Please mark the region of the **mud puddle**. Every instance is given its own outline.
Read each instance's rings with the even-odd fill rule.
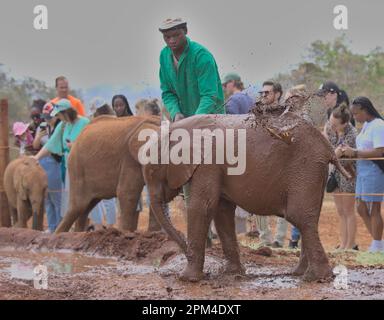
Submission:
[[[336,289],[334,281],[322,283],[306,283],[298,277],[294,277],[289,274],[290,267],[269,265],[263,266],[253,263],[246,264],[246,276],[227,276],[222,273],[224,260],[214,256],[207,256],[205,266],[206,277],[198,283],[190,283],[179,280],[178,276],[185,266],[186,262],[184,255],[178,255],[170,259],[161,266],[154,264],[143,264],[111,258],[91,257],[75,253],[13,252],[0,250],[0,297],[7,299],[138,299],[384,299],[384,269],[354,269],[349,271],[345,288]],[[20,276],[22,266],[31,268],[39,264],[48,265],[49,275],[49,287],[45,290],[34,289],[33,282]],[[19,277],[12,276],[11,268],[18,267]],[[65,269],[65,265],[70,265],[71,269]]]
[[[54,252],[43,252],[0,249],[0,273],[8,273],[13,278],[17,278],[24,279],[33,278],[33,270],[38,266],[46,266],[49,273],[57,274],[61,273],[70,274],[74,274],[87,271],[99,266],[112,266],[116,265],[116,259],[111,258],[86,256],[82,254],[64,251]]]

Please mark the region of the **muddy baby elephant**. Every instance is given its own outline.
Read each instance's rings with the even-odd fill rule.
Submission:
[[[291,138],[289,143],[275,137],[266,128],[256,125],[255,115],[198,115],[172,124],[168,135],[159,135],[158,144],[163,145],[165,139],[170,140],[170,164],[148,164],[143,167],[145,179],[150,193],[151,205],[159,222],[171,237],[178,243],[185,253],[188,262],[181,279],[196,281],[202,279],[205,254],[205,242],[210,224],[213,218],[227,260],[226,273],[243,273],[244,269],[240,262],[239,251],[235,230],[235,209],[237,205],[249,212],[260,215],[277,215],[286,219],[300,230],[302,237],[302,244],[300,262],[292,272],[296,275],[304,275],[305,280],[315,280],[330,277],[331,271],[327,257],[319,239],[318,224],[328,172],[328,164],[333,163],[344,175],[349,176],[347,172],[341,167],[329,143],[316,128],[304,121],[296,121],[300,123],[290,131]],[[190,196],[187,211],[188,227],[188,238],[186,243],[182,234],[169,223],[162,212],[162,203],[171,199],[177,189],[188,182],[190,186]],[[195,145],[194,135],[199,131],[195,129],[201,129],[213,133],[204,135],[212,139],[212,149],[206,148],[202,141],[200,153],[204,157],[204,164],[191,158],[197,152],[190,147]],[[190,153],[186,158],[190,163],[173,164],[172,159],[184,146]],[[221,157],[222,152],[230,150],[231,144],[239,160],[238,168],[228,156]],[[289,112],[283,116],[289,121],[296,120],[296,115]],[[246,165],[237,172],[229,170],[240,168],[240,160]],[[230,140],[231,132],[227,129],[233,129],[234,139]],[[222,137],[223,144],[218,143],[218,137]],[[212,156],[212,164],[205,162]],[[179,138],[187,136],[186,141]]]
[[[117,118],[109,116],[101,116],[94,119],[84,130],[73,145],[68,160],[69,184],[69,204],[68,209],[55,233],[67,232],[75,222],[75,231],[84,231],[88,214],[97,204],[102,199],[118,198],[121,211],[121,226],[122,230],[136,231],[138,222],[137,204],[144,185],[144,181],[141,166],[137,159],[139,145],[137,136],[141,130],[147,127],[154,128],[160,128],[160,117],[138,117],[134,116]],[[151,212],[148,227],[150,231],[160,230],[160,226]]]
[[[33,215],[32,229],[43,230],[44,205],[48,184],[46,173],[38,163],[34,159],[27,157],[21,157],[11,162],[7,167],[4,174],[4,184],[6,193],[8,200],[13,226],[17,227],[26,228],[28,220]]]

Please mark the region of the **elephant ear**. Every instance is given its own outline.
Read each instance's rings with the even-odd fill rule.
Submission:
[[[192,176],[198,165],[196,164],[169,164],[167,170],[167,176],[168,186],[172,189],[176,189],[182,186],[188,182]]]
[[[201,163],[207,163],[204,158],[210,158],[212,153],[212,149],[205,150],[202,143],[198,146],[193,138],[195,128],[196,129],[207,129],[208,131],[201,134],[213,136],[214,134],[210,132],[217,127],[212,117],[208,115],[199,115],[188,118],[182,120],[171,124],[170,131],[170,135],[178,129],[182,129],[188,132],[190,153],[190,164],[179,163],[181,164],[175,164],[171,161],[167,168],[167,178],[169,187],[173,189],[177,189],[185,184],[189,181],[200,164]],[[200,148],[200,163],[194,163],[193,153]],[[170,141],[170,151],[174,145],[180,142]]]

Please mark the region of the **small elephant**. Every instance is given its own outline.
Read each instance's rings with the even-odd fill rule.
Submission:
[[[35,159],[23,156],[10,162],[5,171],[4,176],[4,182],[5,190],[8,200],[13,226],[17,227],[26,228],[27,226],[27,222],[32,215],[33,217],[32,228],[38,230],[43,230],[44,209],[44,205],[48,184],[46,173]]]
[[[89,212],[103,199],[118,198],[121,211],[121,229],[132,231],[137,230],[138,220],[137,204],[144,185],[144,179],[142,175],[142,169],[137,157],[139,145],[137,138],[138,132],[146,127],[157,129],[160,125],[160,117],[142,117],[134,116],[117,118],[105,115],[95,118],[84,130],[73,145],[68,160],[69,186],[69,203],[68,210],[54,233],[67,232],[75,222],[75,232],[84,231]],[[161,229],[151,211],[148,229],[153,232]]]
[[[206,239],[210,222],[214,220],[227,262],[226,273],[243,273],[244,269],[241,263],[235,230],[235,209],[237,205],[252,213],[260,215],[276,215],[284,218],[298,228],[302,236],[302,244],[300,262],[292,273],[296,275],[304,275],[304,279],[309,281],[326,278],[332,274],[327,257],[321,244],[318,232],[318,224],[328,173],[328,164],[333,163],[346,177],[351,178],[340,164],[330,144],[316,128],[299,118],[294,114],[289,112],[284,115],[287,121],[297,121],[298,125],[291,130],[292,139],[289,144],[273,136],[261,126],[255,126],[256,120],[255,115],[198,115],[173,123],[170,128],[169,136],[158,133],[158,142],[164,146],[164,139],[169,139],[170,150],[177,145],[180,151],[180,142],[168,138],[179,129],[186,130],[188,134],[187,149],[193,152],[191,140],[196,129],[210,130],[215,137],[229,129],[234,130],[236,141],[242,142],[233,148],[238,155],[241,145],[246,147],[245,157],[246,165],[244,172],[230,176],[227,171],[234,165],[227,159],[222,162],[204,163],[191,163],[147,164],[143,166],[145,180],[149,190],[152,208],[159,222],[165,230],[179,245],[185,253],[188,263],[181,278],[190,281],[199,281],[203,276],[203,269],[205,254]],[[170,201],[180,187],[189,183],[190,193],[187,209],[188,229],[188,238],[186,243],[183,235],[164,217],[162,206],[164,202]],[[215,138],[213,142],[212,154],[223,148]],[[246,131],[245,141],[241,141],[239,128]],[[227,151],[229,144],[224,144]],[[212,130],[219,130],[217,134]]]

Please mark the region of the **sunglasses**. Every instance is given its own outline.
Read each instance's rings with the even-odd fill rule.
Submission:
[[[31,117],[31,119],[40,119],[41,118],[40,114],[32,114]]]
[[[259,91],[259,94],[262,96],[267,96],[273,91]]]

